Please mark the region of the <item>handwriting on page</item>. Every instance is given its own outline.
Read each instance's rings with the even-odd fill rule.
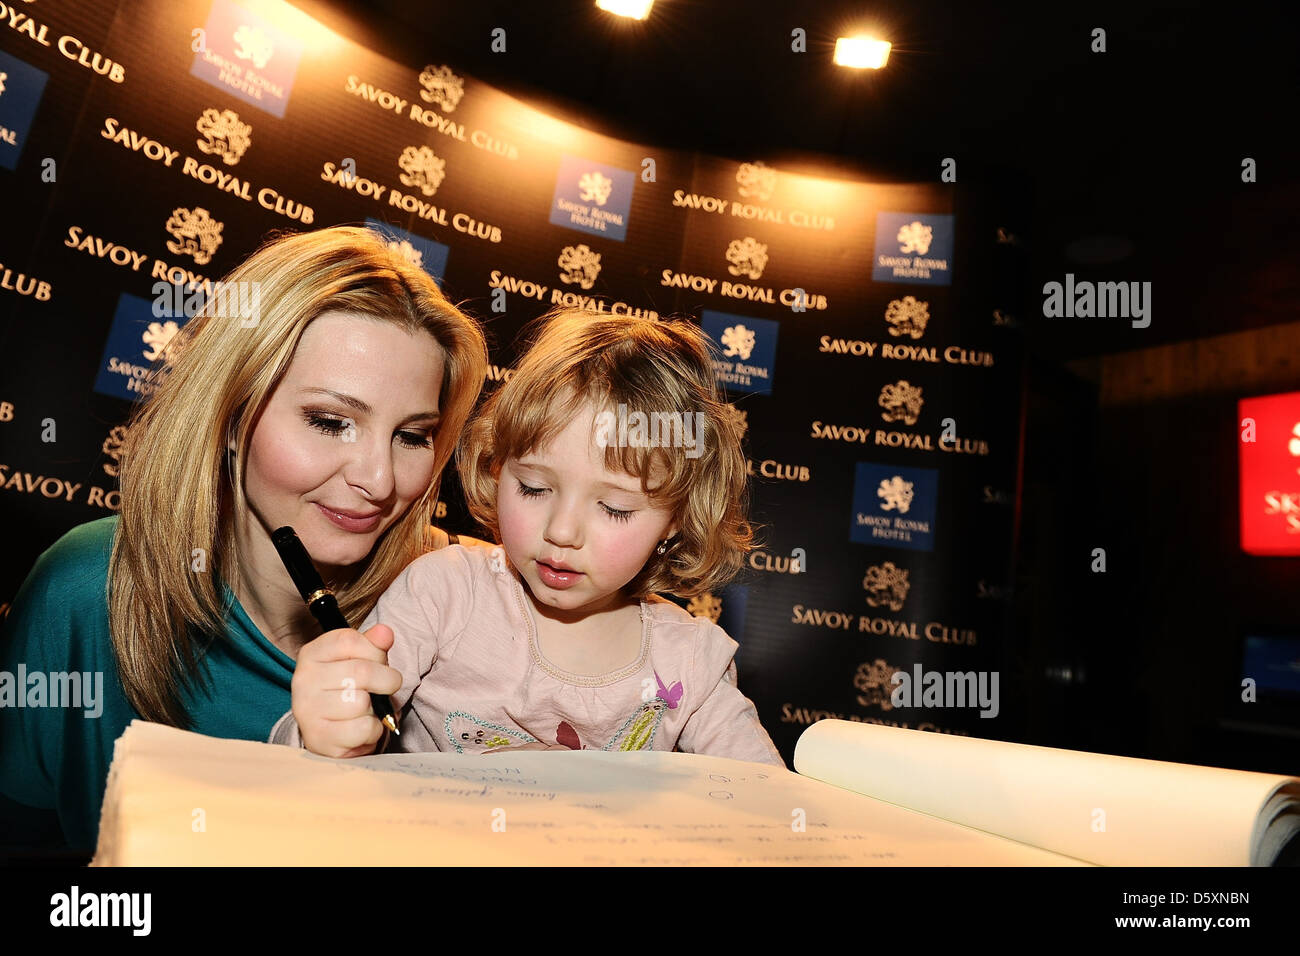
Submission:
[[[423,754],[372,757],[369,768],[419,779],[403,789],[404,796],[429,801],[426,812],[437,816],[441,826],[464,833],[482,832],[486,813],[504,813],[506,824],[490,838],[503,849],[508,845],[522,859],[557,859],[580,865],[815,864],[890,863],[899,857],[894,848],[880,845],[879,834],[868,828],[847,830],[813,819],[805,832],[794,832],[789,823],[790,779],[750,767],[741,773],[704,763],[692,766],[683,760],[667,764],[680,771],[674,783],[647,775],[628,760],[557,760],[533,756],[507,765]]]
[[[441,778],[486,783],[513,784],[519,786],[535,786],[539,783],[535,776],[524,775],[520,768],[485,762],[480,766],[455,765],[442,763],[436,764],[420,759],[421,755],[383,755],[376,758],[362,758],[339,764],[346,769],[360,769],[396,772],[426,778]]]
[[[709,781],[719,784],[743,784],[749,781],[761,782],[769,779],[769,774],[758,772],[752,775],[732,777],[722,773],[708,773]],[[709,796],[714,799],[728,800],[735,798],[732,789],[716,788],[709,791]]]
[[[392,846],[391,856],[430,865],[450,863],[541,865],[939,865],[958,859],[1043,864],[1049,854],[764,765],[691,754],[656,752],[572,752],[514,752],[498,762],[479,755],[440,753],[389,754],[320,766],[322,774],[348,768],[325,812],[356,821],[337,830],[366,833],[366,846]]]
[[[825,832],[800,834],[795,840],[788,826],[772,823],[646,823],[594,821],[578,833],[572,830],[554,831],[547,823],[535,824],[546,844],[564,848],[575,861],[587,865],[683,865],[745,863],[859,864],[869,860],[885,862],[898,859],[898,854],[891,850],[870,851],[862,842],[878,839],[871,833],[830,832],[826,824],[818,824]]]
[[[110,841],[110,856],[119,862],[239,864],[464,865],[770,865],[774,864],[1077,865],[1078,861],[767,765],[690,753],[577,751],[509,753],[496,758],[445,752],[397,753],[340,761],[285,747],[218,738],[136,721],[116,746],[115,769],[105,807],[118,839]],[[174,825],[196,806],[223,829],[219,840]]]

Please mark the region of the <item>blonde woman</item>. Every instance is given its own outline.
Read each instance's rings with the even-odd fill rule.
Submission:
[[[738,412],[719,398],[706,337],[694,323],[562,310],[549,316],[510,380],[492,394],[465,433],[457,461],[470,510],[500,545],[458,544],[419,558],[400,574],[365,622],[396,635],[386,662],[370,652],[355,662],[358,688],[392,695],[403,716],[391,749],[490,753],[509,749],[680,750],[785,766],[750,701],[738,688],[734,640],[707,618],[693,616],[656,592],[688,597],[719,589],[740,569],[754,537],[746,515],[748,483]],[[336,630],[304,650],[292,691],[292,708],[273,730],[273,740],[338,758],[372,752],[380,725],[364,701],[341,702],[337,669],[343,635],[365,651],[364,639],[354,631]]]
[[[276,527],[293,525],[351,623],[359,624],[402,569],[425,551],[448,544],[448,536],[430,527],[442,475],[483,384],[488,356],[481,329],[447,301],[431,278],[363,227],[336,227],[272,240],[226,277],[227,288],[258,291],[224,300],[257,303],[255,315],[223,315],[222,298],[215,295],[168,346],[168,377],[132,415],[120,473],[121,514],[75,527],[42,554],[17,594],[0,635],[0,671],[50,675],[78,673],[89,686],[103,682],[92,708],[0,708],[0,810],[12,832],[19,818],[52,827],[52,811],[69,847],[93,849],[112,745],[133,717],[218,736],[263,740],[288,706],[298,650],[320,634],[269,539]]]

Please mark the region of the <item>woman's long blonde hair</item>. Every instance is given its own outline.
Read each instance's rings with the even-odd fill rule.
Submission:
[[[187,726],[180,685],[198,678],[198,642],[223,639],[229,608],[223,602],[221,586],[236,587],[240,562],[233,517],[248,507],[243,490],[244,470],[253,424],[287,371],[306,326],[325,311],[341,310],[393,323],[409,333],[429,332],[442,348],[445,362],[439,405],[442,420],[434,436],[435,472],[427,491],[379,539],[364,570],[355,580],[335,589],[341,611],[357,627],[398,573],[424,551],[441,477],[482,388],[487,368],[486,343],[479,325],[447,301],[431,277],[365,227],[341,226],[272,238],[222,280],[237,295],[213,295],[168,345],[163,357],[168,373],[150,397],[133,410],[120,465],[121,512],[109,565],[108,606],[114,653],[126,698],[145,720]],[[230,302],[252,299],[237,283],[258,283],[256,315],[222,314]],[[236,451],[228,468],[227,441],[233,439]]]

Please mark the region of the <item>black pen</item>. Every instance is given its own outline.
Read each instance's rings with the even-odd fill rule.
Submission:
[[[283,526],[272,533],[271,538],[290,576],[313,615],[325,631],[351,627],[339,609],[333,591],[325,586],[308,553],[291,526]],[[370,701],[375,714],[389,730],[400,736],[389,698],[371,692]]]

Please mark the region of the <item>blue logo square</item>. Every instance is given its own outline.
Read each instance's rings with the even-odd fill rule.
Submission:
[[[26,141],[28,133],[49,75],[0,49],[0,167],[11,170],[15,169]]]
[[[552,224],[619,241],[625,241],[632,196],[636,176],[634,172],[620,169],[575,156],[564,155],[560,165],[549,220]]]
[[[414,234],[388,223],[368,217],[365,221],[366,226],[380,235],[390,246],[407,255],[416,264],[434,278],[441,288],[451,247]]]
[[[303,48],[300,40],[274,26],[270,21],[227,0],[214,0],[205,28],[205,49],[195,54],[190,73],[228,94],[239,98],[279,118],[283,118]]]
[[[113,397],[133,401],[152,392],[161,379],[151,382],[147,380],[163,348],[185,323],[183,315],[179,323],[172,317],[157,318],[153,312],[153,302],[136,296],[121,294],[94,385],[94,391]]]
[[[702,310],[700,327],[715,343],[713,366],[718,382],[725,390],[766,394],[771,394],[774,379],[775,359],[779,324],[775,321],[708,310]]]
[[[938,477],[937,469],[915,468],[860,462],[856,466],[850,538],[854,542],[885,547],[925,551],[932,551],[934,546]]]
[[[951,280],[954,233],[954,216],[927,213],[879,212],[877,216],[872,276],[873,281],[930,285],[949,285]]]

